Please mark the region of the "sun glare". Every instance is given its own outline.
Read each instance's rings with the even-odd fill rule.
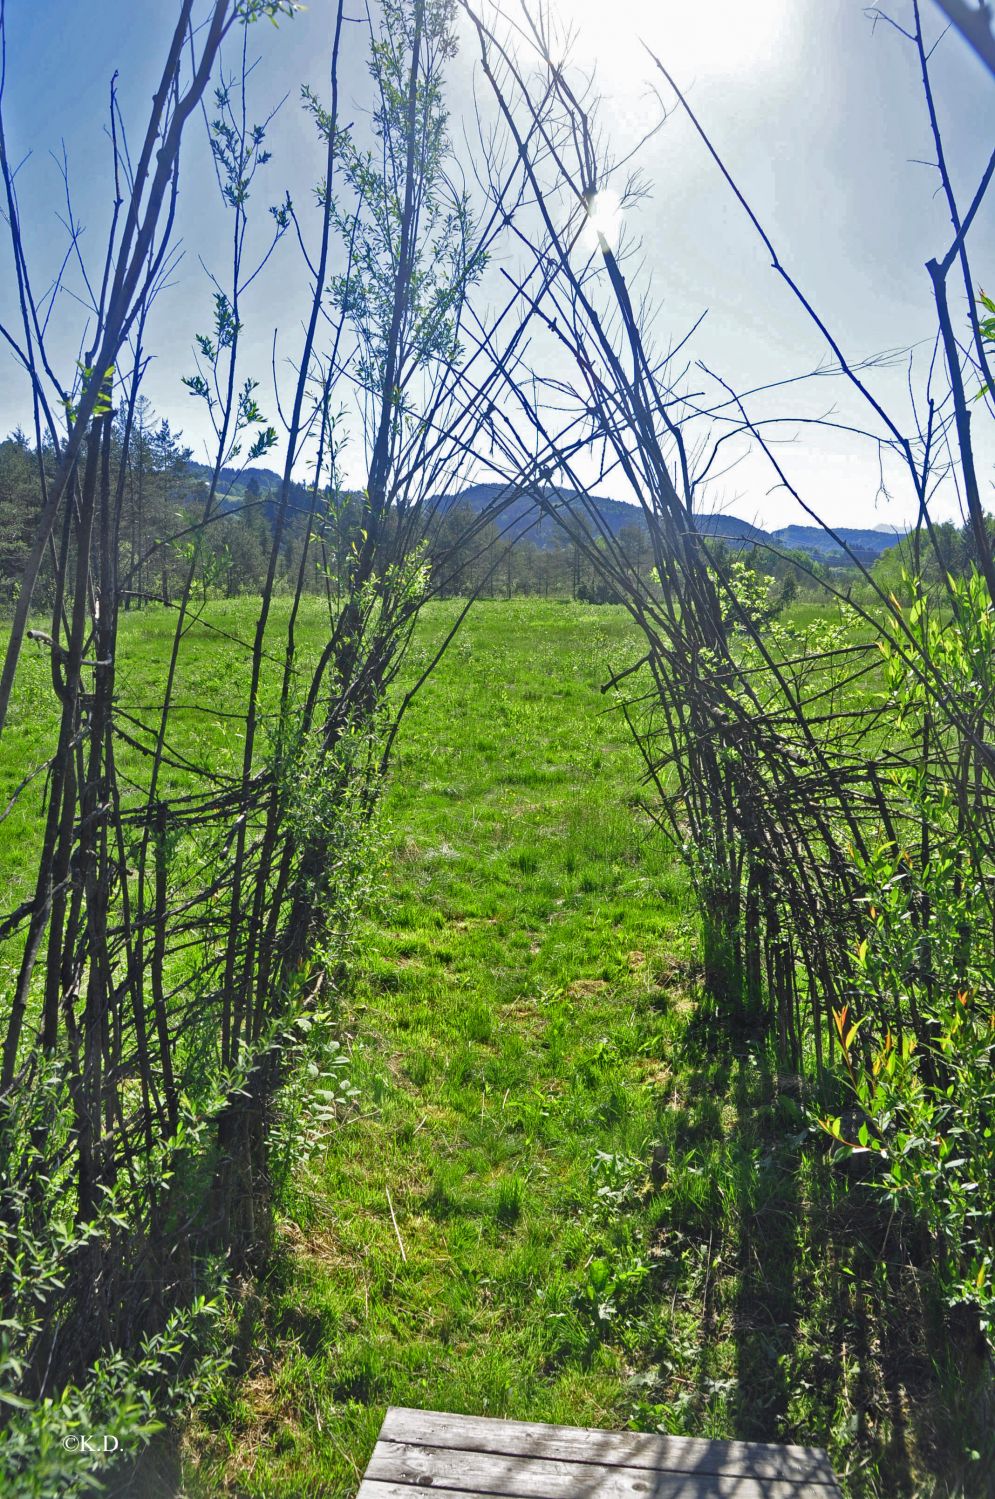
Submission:
[[[622,224],[622,212],[621,203],[617,193],[610,189],[605,189],[594,194],[588,202],[588,215],[583,237],[586,248],[590,250],[597,248],[602,239],[613,249],[617,246]]]
[[[792,6],[783,0],[713,0],[610,0],[553,0],[563,25],[570,28],[575,38],[574,59],[583,64],[597,63],[599,70],[611,75],[623,67],[629,75],[647,72],[643,42],[670,68],[695,77],[733,73],[779,61],[784,55],[792,19]]]

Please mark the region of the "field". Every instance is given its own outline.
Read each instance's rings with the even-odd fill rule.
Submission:
[[[833,1173],[792,1089],[756,1051],[729,1049],[699,1019],[695,924],[680,868],[637,808],[640,763],[600,689],[608,668],[638,652],[622,610],[523,600],[479,606],[405,721],[398,742],[382,826],[386,892],[358,935],[356,973],[341,994],[330,1070],[356,1092],[336,1122],[303,1108],[313,1151],[284,1189],[277,1253],[267,1281],[246,1292],[237,1330],[239,1361],[198,1410],[180,1450],[157,1454],[170,1492],[256,1496],[351,1495],[389,1402],[531,1419],[825,1444],[849,1495],[983,1494],[991,1439],[970,1385],[973,1351],[945,1340],[925,1275],[869,1192]],[[422,624],[413,667],[426,659],[453,606],[435,606]]]
[[[927,1263],[864,1187],[834,1172],[791,1078],[774,1075],[764,1051],[711,1034],[700,999],[697,922],[681,866],[640,807],[640,762],[619,714],[599,688],[611,670],[639,657],[639,637],[622,609],[520,599],[479,605],[402,723],[376,838],[381,894],[356,931],[351,969],[338,986],[330,1041],[283,1102],[294,1123],[285,1157],[275,1153],[280,1208],[276,1252],[264,1281],[246,1286],[229,1330],[237,1354],[231,1369],[218,1368],[180,1443],[164,1441],[138,1480],[142,1492],[281,1496],[353,1494],[388,1403],[690,1435],[817,1443],[826,1446],[849,1495],[982,1494],[995,1451],[972,1374],[982,1369],[971,1341],[958,1344],[933,1301]],[[251,602],[214,603],[185,638],[169,782],[183,789],[183,759],[233,769],[246,682],[241,641],[252,635]],[[123,707],[150,722],[168,654],[172,615],[155,609],[127,618],[119,677]],[[40,650],[25,663],[0,789],[7,799],[46,744],[52,712],[47,660]],[[15,900],[28,896],[30,837],[45,791],[39,775],[0,828],[0,869]],[[409,681],[427,664],[458,606],[438,603],[425,612],[408,667]],[[301,617],[305,656],[321,648],[323,612],[311,602]],[[270,640],[277,655],[287,616],[277,607]],[[141,778],[141,753],[123,750],[125,772]],[[796,625],[814,622],[808,604],[792,611]]]

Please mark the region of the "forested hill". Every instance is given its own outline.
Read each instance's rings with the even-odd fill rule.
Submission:
[[[697,516],[694,523],[703,534],[718,537],[731,546],[763,545],[782,550],[795,550],[807,553],[816,561],[847,560],[833,535],[817,526],[792,525],[768,531],[738,517],[726,514]],[[615,536],[628,527],[646,528],[644,517],[638,506],[599,495],[586,495],[582,501],[576,493],[562,488],[547,492],[556,495],[557,508],[584,507],[585,514],[595,513],[601,528]],[[522,496],[512,501],[505,512],[502,525],[514,539],[526,535],[539,546],[559,545],[563,537],[552,515],[538,516],[533,501]],[[834,534],[862,561],[872,561],[901,538],[901,530],[837,527]],[[457,495],[445,497],[442,503],[446,509],[465,504],[478,511],[494,504],[502,494],[501,484],[479,484],[467,488]]]
[[[696,525],[703,534],[715,536],[734,546],[753,545],[804,552],[819,562],[847,561],[832,534],[816,526],[791,525],[768,531],[734,515],[696,516]],[[557,507],[567,511],[574,507],[591,519],[594,514],[600,527],[616,537],[626,527],[646,528],[643,515],[637,506],[602,495],[588,495],[581,499],[576,492],[560,488],[546,492],[555,496]],[[512,540],[527,538],[540,548],[561,545],[564,536],[551,513],[538,514],[534,501],[525,495],[514,498],[502,513],[501,530]],[[836,527],[835,534],[861,561],[872,562],[904,534],[898,529]],[[440,514],[465,505],[478,512],[495,505],[506,487],[497,483],[480,483],[468,487],[456,494],[439,496],[435,503]],[[252,479],[264,495],[281,484],[281,476],[271,469],[257,467],[241,470],[225,470],[221,477],[232,498],[241,498]],[[199,480],[210,477],[206,465],[189,463],[190,474]]]
[[[556,509],[568,513],[572,509],[590,522],[595,519],[599,527],[616,536],[626,527],[645,528],[642,513],[637,506],[602,496],[591,495],[582,497],[574,491],[558,488],[544,491],[554,500]],[[533,499],[523,495],[511,500],[501,514],[501,530],[514,540],[526,537],[540,547],[559,546],[563,540],[563,532],[552,514],[547,511],[540,514]],[[496,483],[481,483],[466,488],[457,494],[440,497],[440,509],[448,510],[466,505],[478,512],[499,503],[507,487]]]
[[[580,496],[566,488],[547,491],[555,501],[553,513],[518,495],[498,514],[504,486],[483,482],[432,498],[427,534],[434,568],[457,588],[480,587],[494,565],[491,549],[502,537],[513,542],[514,557],[502,567],[504,591],[543,592],[562,588],[575,597],[584,581],[566,531],[558,525],[555,511],[580,517],[588,527],[613,535],[638,572],[653,565],[644,515],[637,506],[602,495]],[[186,565],[183,539],[176,538],[201,511],[211,469],[193,461],[166,423],[139,427],[132,435],[123,503],[120,563],[127,605],[147,595],[168,601],[182,585]],[[276,519],[281,476],[269,467],[224,469],[213,524],[201,543],[199,564],[205,588],[221,588],[229,597],[262,583]],[[23,433],[0,442],[0,616],[10,609],[29,552],[37,504],[36,457]],[[768,532],[734,515],[695,517],[700,530],[734,548],[747,548],[758,561],[777,552],[800,552],[821,566],[840,567],[851,561],[828,534],[815,526],[791,526]],[[307,485],[295,482],[281,548],[280,577],[292,578],[300,561],[310,507]],[[323,527],[323,566],[347,555],[351,533],[362,521],[358,494],[348,494]],[[867,567],[900,538],[895,531],[841,528],[837,534]],[[496,510],[468,550],[465,541],[469,514]],[[39,572],[38,600],[51,600],[54,586],[47,561]]]
[[[792,525],[767,531],[731,515],[715,515],[697,517],[698,528],[705,534],[717,536],[732,546],[766,546],[784,551],[798,551],[808,554],[813,560],[830,564],[849,562],[852,558],[869,565],[901,539],[905,532],[896,528],[871,529],[836,526],[832,532],[817,526]],[[849,548],[849,556],[842,548]]]
[[[543,492],[554,501],[555,510],[567,515],[572,511],[600,530],[616,537],[629,528],[646,531],[645,517],[637,505],[594,494],[579,495],[576,491],[553,487]],[[517,540],[526,537],[539,547],[554,547],[563,543],[563,532],[552,513],[547,510],[540,514],[533,499],[523,495],[512,500],[502,512],[501,529],[510,539]],[[774,544],[770,534],[734,517],[711,516],[698,518],[697,525],[706,534],[719,536],[733,545],[764,541]],[[455,495],[442,496],[438,502],[440,509],[451,510],[467,505],[476,512],[498,505],[506,488],[494,482],[472,485]]]

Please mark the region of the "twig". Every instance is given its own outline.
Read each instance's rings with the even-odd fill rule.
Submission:
[[[407,1257],[395,1214],[390,1192],[389,1187],[385,1189],[391,1218],[400,1251],[402,1262],[407,1264]]]

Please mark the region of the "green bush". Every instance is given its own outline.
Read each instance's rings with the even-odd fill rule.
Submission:
[[[886,681],[898,728],[923,750],[917,761],[894,773],[892,823],[900,838],[884,839],[867,860],[855,859],[863,885],[863,934],[853,954],[847,1002],[835,1011],[835,1028],[846,1076],[858,1107],[854,1123],[831,1115],[821,1122],[847,1153],[867,1152],[878,1156],[873,1181],[895,1208],[914,1217],[931,1234],[943,1293],[949,1302],[975,1306],[983,1330],[994,1346],[992,1264],[995,1253],[995,1000],[991,930],[991,857],[973,810],[990,782],[984,726],[992,711],[995,616],[983,579],[976,573],[964,581],[950,579],[948,608],[931,610],[915,579],[903,579],[914,604],[903,614],[918,655],[886,650]],[[929,661],[943,686],[941,700],[921,669]]]

